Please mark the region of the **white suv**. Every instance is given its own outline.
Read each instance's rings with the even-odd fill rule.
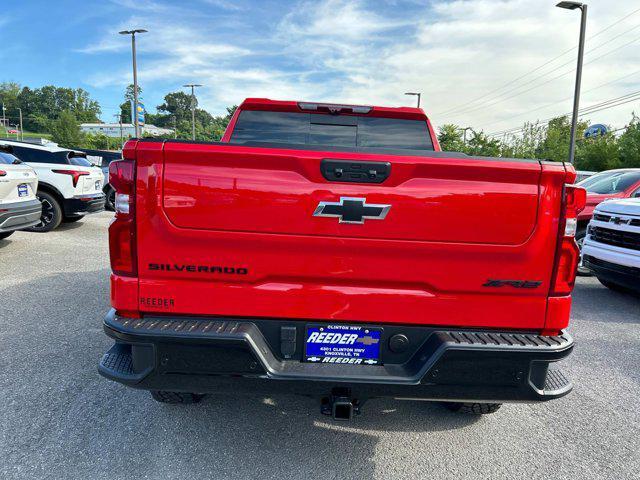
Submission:
[[[6,238],[15,231],[36,225],[40,220],[42,206],[36,197],[38,180],[34,169],[21,162],[4,148],[0,146],[0,240]]]
[[[101,169],[92,165],[86,158],[86,153],[50,145],[46,146],[8,140],[0,139],[0,146],[10,147],[13,155],[34,169],[38,177],[38,189],[36,194],[42,205],[42,215],[39,223],[28,230],[34,231],[45,232],[55,229],[62,221],[69,222],[77,221],[87,214],[104,210],[105,196],[102,190],[104,176]]]
[[[582,250],[583,260],[583,265],[594,273],[601,283],[611,289],[621,291],[634,291],[640,294],[640,198],[605,201],[597,206],[588,227]]]

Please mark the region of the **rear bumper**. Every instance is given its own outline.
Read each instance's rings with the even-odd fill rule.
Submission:
[[[34,199],[28,201],[18,202],[7,204],[0,204],[0,232],[5,232],[23,229],[37,224],[40,220],[42,206],[39,200]]]
[[[105,377],[136,388],[207,393],[228,391],[238,394],[296,393],[313,396],[324,396],[334,387],[347,387],[359,398],[398,397],[434,400],[499,402],[521,401],[530,402],[554,399],[569,393],[573,386],[559,371],[550,369],[549,365],[568,356],[573,349],[573,340],[567,333],[554,337],[544,337],[534,334],[508,332],[446,330],[423,327],[385,326],[381,342],[383,366],[315,364],[301,362],[305,323],[280,320],[235,320],[176,317],[147,317],[138,320],[118,317],[113,310],[105,317],[104,330],[116,343],[100,360],[99,371]],[[408,336],[410,349],[396,354],[388,346],[390,338],[400,332]],[[292,336],[282,334],[281,328],[294,326],[297,335],[293,342],[280,340]],[[281,351],[286,351],[290,358],[285,359]]]
[[[104,210],[105,204],[105,197],[104,193],[96,193],[96,194],[76,196],[70,199],[64,199],[63,206],[65,216],[66,215],[81,215],[100,212]]]
[[[583,265],[590,270],[599,278],[613,283],[634,291],[640,293],[640,268],[636,267],[632,267],[611,262],[588,255],[584,255],[583,260]]]

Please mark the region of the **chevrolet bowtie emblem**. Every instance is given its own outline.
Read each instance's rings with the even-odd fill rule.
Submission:
[[[339,218],[339,223],[363,224],[365,219],[384,220],[392,205],[376,204],[366,204],[366,198],[361,198],[341,197],[339,202],[320,202],[312,215],[322,217],[332,217]]]

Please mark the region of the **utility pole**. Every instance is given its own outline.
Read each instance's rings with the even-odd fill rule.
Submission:
[[[3,126],[5,129],[5,134],[8,139],[8,131],[5,114],[6,109],[5,106],[4,101],[2,104],[2,120]]]
[[[22,109],[20,108],[18,108],[19,112],[20,131],[20,139],[24,141],[23,124]]]
[[[190,87],[191,89],[191,102],[192,124],[192,140],[195,140],[195,113],[196,105],[195,88],[203,86],[204,85],[198,84],[186,84],[182,86],[185,87]]]
[[[420,108],[421,100],[421,93],[419,92],[406,92],[405,95],[413,96],[417,96],[417,108]]]
[[[555,6],[561,8],[570,10],[581,9],[581,21],[579,39],[577,64],[572,118],[569,151],[569,163],[573,164],[575,159],[575,142],[579,109],[579,104],[583,63],[585,39],[587,11],[587,5],[582,3],[571,1],[562,1]]]
[[[177,137],[177,119],[175,115],[172,117],[174,129],[174,139],[178,138]]]
[[[135,37],[136,33],[146,33],[148,30],[140,29],[133,30],[120,31],[119,34],[126,35],[131,35],[132,47],[132,58],[134,90],[134,105],[133,109],[134,119],[135,137],[138,138],[140,137],[138,114],[137,110],[138,106],[138,92],[137,75],[136,52],[136,48]]]

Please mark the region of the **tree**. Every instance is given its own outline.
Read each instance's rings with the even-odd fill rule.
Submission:
[[[495,157],[500,156],[502,149],[502,145],[500,140],[488,137],[484,132],[476,132],[472,130],[472,136],[465,147],[464,152],[470,155]]]
[[[179,90],[178,92],[172,92],[166,95],[162,104],[157,106],[157,113],[147,115],[147,122],[165,128],[177,128],[177,136],[181,138],[191,138],[192,132],[191,95]],[[224,131],[237,107],[235,105],[231,107],[227,107],[227,114],[223,116],[214,116],[205,110],[200,108],[195,108],[195,128],[197,140],[219,140],[222,136]]]
[[[620,137],[618,141],[619,149],[619,155],[621,166],[626,167],[640,167],[640,119],[634,113],[632,120],[624,132]]]
[[[547,124],[546,135],[536,152],[536,157],[544,160],[563,161],[568,161],[571,124],[568,116],[561,116],[553,119]],[[589,122],[583,121],[579,121],[577,127],[577,131],[582,133],[587,127]]]
[[[463,132],[461,128],[453,124],[446,124],[439,127],[438,141],[443,151],[463,152],[465,148],[463,140]]]
[[[65,110],[59,114],[57,119],[51,123],[51,128],[52,140],[61,146],[69,148],[76,148],[83,145],[83,135],[77,122],[76,118],[72,112]]]
[[[164,98],[164,102],[156,107],[159,114],[171,117],[172,115],[178,122],[185,121],[191,121],[191,96],[181,91],[168,93]]]
[[[120,106],[120,112],[123,123],[133,123],[133,120],[131,112],[131,106],[134,99],[134,84],[129,84],[126,88],[124,96],[125,100]],[[138,85],[138,102],[142,104],[142,88]]]
[[[539,123],[534,123],[528,122],[524,124],[522,132],[517,135],[511,135],[502,141],[501,150],[501,156],[515,158],[536,158],[538,150],[546,136],[546,130],[544,126]]]
[[[618,142],[615,136],[611,132],[601,136],[581,139],[576,142],[575,168],[579,170],[596,171],[601,171],[620,167],[619,150]]]

